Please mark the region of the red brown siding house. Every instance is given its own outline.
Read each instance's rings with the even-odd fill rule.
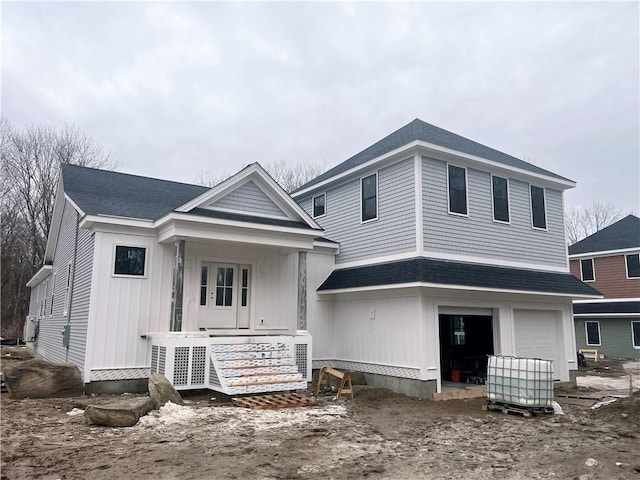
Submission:
[[[600,354],[612,358],[640,358],[640,218],[630,215],[569,247],[570,270],[572,274],[604,295],[603,300],[574,301],[574,313],[577,349],[598,349]]]

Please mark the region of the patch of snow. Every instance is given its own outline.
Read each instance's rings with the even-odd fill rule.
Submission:
[[[74,416],[82,414],[84,414],[84,410],[76,408],[73,408],[73,409],[65,413],[70,416]]]
[[[154,410],[144,417],[141,417],[135,427],[147,427],[162,426],[176,424],[184,424],[192,420],[197,416],[193,408],[186,406],[181,406],[168,401],[167,403],[158,410]]]
[[[629,388],[629,376],[611,377],[587,376],[580,376],[576,378],[576,383],[578,387],[588,387],[605,390],[624,390]],[[633,386],[634,390],[640,389],[640,375],[633,375]]]

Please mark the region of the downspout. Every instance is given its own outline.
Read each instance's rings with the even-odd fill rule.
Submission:
[[[65,361],[68,361],[69,351],[70,336],[71,316],[73,300],[73,295],[75,284],[75,277],[77,257],[79,232],[80,217],[79,212],[76,211],[76,222],[75,237],[73,259],[71,274],[68,311],[67,314],[67,324],[64,331],[62,332],[63,336],[63,346],[66,346]]]

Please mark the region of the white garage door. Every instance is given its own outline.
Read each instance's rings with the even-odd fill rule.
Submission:
[[[552,311],[514,310],[514,319],[516,355],[520,357],[539,358],[554,361],[554,377],[558,379],[563,367],[561,363],[563,344],[558,312]]]

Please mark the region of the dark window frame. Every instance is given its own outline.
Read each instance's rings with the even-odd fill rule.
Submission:
[[[534,185],[530,185],[529,191],[530,195],[531,222],[533,229],[546,231],[548,228],[546,205],[546,191],[545,187],[541,187]],[[539,201],[540,198],[543,203],[540,205],[534,205],[534,201]],[[541,192],[541,196],[535,195],[533,190]],[[541,214],[543,218],[539,218]]]
[[[360,178],[360,199],[361,223],[367,223],[378,219],[378,171]],[[375,193],[373,194],[369,191],[364,190],[370,190],[369,185],[365,185],[365,182],[373,177],[375,178]],[[367,209],[373,204],[374,208],[374,213],[372,216],[371,212],[367,212]]]
[[[589,321],[585,321],[585,335],[586,345],[589,346],[601,346],[601,334],[600,325],[599,321],[587,320]],[[597,327],[596,333],[597,332],[598,339],[597,343],[590,342],[590,337],[589,324],[595,324]]]
[[[636,253],[631,254],[625,254],[625,261],[626,273],[627,279],[636,279],[640,278],[640,254]],[[635,257],[638,259],[633,261],[633,264],[630,265],[629,261],[629,257]],[[633,270],[633,274],[630,268],[630,266]]]
[[[640,349],[640,321],[631,321],[631,327],[632,345],[634,349]],[[636,326],[637,330],[634,328]]]
[[[510,209],[509,186],[509,178],[492,175],[491,178],[492,198],[493,220],[499,223],[510,224]],[[505,198],[496,198],[496,179],[504,181]],[[499,212],[498,209],[502,204],[506,209],[506,220],[503,212]],[[503,213],[501,216],[503,218],[497,218],[499,213]]]
[[[147,262],[148,258],[146,246],[119,244],[114,244],[113,266],[112,275],[113,277],[136,278],[146,278],[147,274]],[[140,269],[140,264],[139,260],[135,260],[127,254],[129,258],[128,260],[123,257],[123,252],[134,252],[132,251],[142,252],[143,257],[141,266],[142,270],[135,270],[132,274],[130,269],[133,267]]]
[[[594,282],[595,280],[595,266],[594,259],[592,258],[589,258],[585,259],[580,259],[580,264],[581,280],[584,282]],[[585,273],[585,266],[584,268],[585,263],[582,262],[590,262],[591,267],[590,268],[591,278],[586,278]],[[588,268],[587,271],[588,273]]]
[[[469,213],[468,196],[468,181],[467,168],[451,164],[447,164],[447,187],[448,209],[449,214],[454,215],[468,217]],[[455,171],[463,173],[464,188],[459,188],[456,184],[459,179],[454,178],[452,183],[452,173],[457,172]],[[460,208],[462,207],[461,201],[464,200],[464,208]]]
[[[312,216],[313,218],[317,218],[324,217],[326,214],[326,193],[321,193],[323,194],[316,195],[312,197]],[[322,211],[323,212],[319,213],[316,211],[316,199],[320,199],[318,198],[323,198],[322,205]]]

